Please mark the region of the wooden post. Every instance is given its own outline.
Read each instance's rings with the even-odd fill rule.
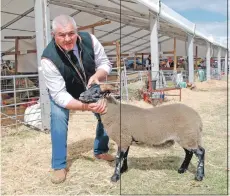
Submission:
[[[18,52],[19,42],[19,38],[16,38],[15,41],[15,76],[17,74],[18,68],[18,58],[17,60],[18,54],[17,55]]]
[[[93,35],[94,35],[94,31],[95,33],[94,28],[93,26],[91,30]]]
[[[88,29],[93,28],[97,26],[100,26],[111,23],[111,21],[106,21],[102,22],[98,22],[90,25],[79,27],[78,30],[81,31]]]
[[[143,65],[144,59],[144,54],[143,53],[141,54],[142,58],[142,68],[144,68],[144,63]]]
[[[117,68],[119,71],[120,73],[120,44],[118,40],[116,43],[116,56],[117,64]]]
[[[174,52],[173,50],[174,54],[174,71],[176,71],[177,67],[177,61],[176,48],[176,38],[174,38]]]
[[[136,53],[134,56],[134,70],[138,69],[137,68],[136,61]]]
[[[196,71],[198,67],[198,60],[197,62],[198,54],[198,46],[196,46],[195,49],[195,67]]]

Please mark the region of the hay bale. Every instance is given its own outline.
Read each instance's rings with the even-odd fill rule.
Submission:
[[[136,82],[128,84],[128,90],[129,100],[141,100],[142,98],[142,92],[147,90],[147,86],[145,81],[139,81],[137,82]],[[125,95],[126,91],[125,92],[125,88],[122,88],[122,94]]]

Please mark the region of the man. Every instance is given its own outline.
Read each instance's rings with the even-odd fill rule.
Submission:
[[[150,54],[146,60],[146,68],[147,70],[151,70],[151,56]]]
[[[188,64],[186,60],[184,59],[182,59],[182,69],[183,67],[185,71],[188,71]]]
[[[94,144],[94,153],[96,158],[111,161],[115,159],[107,153],[109,149],[108,146],[109,139],[100,120],[100,116],[99,114],[104,112],[106,106],[103,102],[86,104],[79,101],[78,99],[81,93],[85,91],[92,83],[98,83],[106,77],[111,72],[111,65],[106,55],[102,46],[95,36],[85,32],[81,32],[77,33],[77,27],[73,18],[66,15],[62,15],[55,17],[52,23],[52,34],[53,38],[43,52],[41,62],[42,68],[49,94],[51,106],[51,130],[52,152],[52,168],[54,169],[51,181],[54,183],[62,183],[66,178],[67,171],[66,167],[67,145],[67,137],[69,114],[69,110],[93,111],[98,119],[98,123],[96,132],[96,136]]]

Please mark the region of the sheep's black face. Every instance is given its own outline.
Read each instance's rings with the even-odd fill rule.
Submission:
[[[94,103],[96,102],[107,94],[109,92],[102,92],[100,87],[101,86],[97,84],[93,84],[89,89],[80,94],[79,100],[85,103]]]

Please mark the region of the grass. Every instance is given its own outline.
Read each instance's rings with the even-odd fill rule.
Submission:
[[[189,95],[186,98],[186,91],[183,91],[182,102],[194,107],[200,114],[202,118],[204,126],[203,133],[203,146],[206,150],[205,165],[205,179],[201,182],[194,181],[194,177],[198,159],[194,156],[188,171],[183,174],[178,174],[177,170],[182,162],[184,157],[184,152],[182,148],[176,145],[168,149],[161,149],[145,148],[137,146],[131,146],[128,160],[129,168],[128,172],[123,174],[120,182],[116,183],[109,182],[114,170],[114,163],[109,163],[95,159],[92,151],[95,133],[96,121],[93,115],[89,113],[75,113],[70,119],[68,141],[68,162],[69,170],[66,181],[63,184],[55,185],[50,182],[50,176],[51,170],[50,166],[51,152],[51,147],[50,134],[34,131],[23,126],[18,131],[10,130],[1,140],[2,151],[1,156],[2,160],[1,185],[1,195],[96,195],[143,194],[168,195],[179,194],[188,195],[193,194],[198,195],[205,194],[209,195],[213,194],[222,195],[227,194],[227,140],[226,125],[227,121],[226,114],[226,91],[212,91],[210,88],[208,91],[194,92],[188,91]],[[115,155],[117,148],[113,141],[110,141],[110,152]]]

